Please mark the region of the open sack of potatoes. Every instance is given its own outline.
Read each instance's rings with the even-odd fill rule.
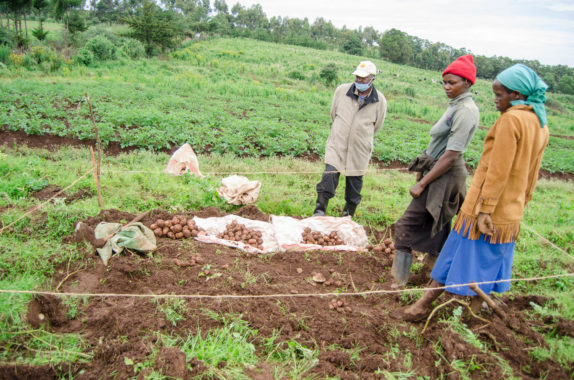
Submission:
[[[273,228],[277,242],[281,251],[294,250],[335,250],[358,251],[363,250],[368,244],[368,238],[363,227],[349,218],[343,218],[326,216],[320,217],[313,217],[300,220],[285,216],[277,216],[273,215],[272,220]]]
[[[199,235],[195,239],[201,242],[208,243],[214,243],[237,248],[250,253],[263,253],[274,252],[278,250],[278,246],[274,234],[273,226],[270,223],[248,219],[233,215],[228,215],[224,217],[201,218],[195,217],[194,220],[197,226],[205,231],[205,235]]]

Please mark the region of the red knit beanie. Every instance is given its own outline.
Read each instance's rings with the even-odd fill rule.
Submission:
[[[476,67],[472,55],[468,54],[470,55],[465,55],[458,58],[453,62],[443,71],[442,76],[449,74],[454,74],[469,80],[474,85],[476,78]]]

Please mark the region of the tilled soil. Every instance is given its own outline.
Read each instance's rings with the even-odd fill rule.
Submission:
[[[69,146],[86,147],[95,146],[95,140],[82,140],[72,137],[65,137],[50,135],[28,135],[22,131],[10,131],[3,129],[0,125],[0,145],[25,145],[32,148],[39,148],[53,150],[63,146]],[[550,178],[566,181],[574,181],[574,173],[560,172],[552,172],[542,169],[539,172],[539,178],[551,179]],[[105,149],[105,154],[114,156],[123,153],[127,153],[135,150],[138,148],[131,147],[123,148],[119,142],[110,142]],[[372,162],[381,168],[394,169],[403,171],[407,171],[407,164],[398,161],[386,162],[380,161],[373,157]],[[316,153],[303,154],[299,158],[315,162],[321,159]],[[171,154],[180,147],[173,144],[170,148],[161,151]],[[473,173],[473,168],[466,166],[470,173]],[[569,138],[566,136],[556,136],[562,138]],[[196,153],[203,153],[200,149]]]
[[[128,378],[135,376],[133,366],[125,363],[126,356],[135,363],[147,361],[158,334],[187,336],[223,326],[203,311],[207,309],[222,315],[229,313],[238,314],[258,333],[253,342],[261,355],[265,339],[279,332],[276,344],[293,339],[307,347],[319,350],[318,364],[305,375],[320,378],[365,379],[384,378],[384,373],[416,371],[417,375],[436,378],[443,374],[455,379],[461,377],[453,365],[462,362],[470,378],[506,378],[511,375],[527,379],[569,379],[574,368],[564,368],[553,358],[537,363],[528,352],[546,344],[538,331],[554,329],[556,334],[573,335],[572,321],[547,319],[532,320],[523,312],[531,307],[529,302],[544,303],[545,299],[538,297],[516,297],[502,300],[509,320],[504,321],[486,309],[481,314],[487,323],[473,317],[465,310],[462,319],[482,343],[483,350],[470,344],[444,320],[452,316],[453,307],[445,307],[431,320],[423,336],[419,335],[425,323],[408,323],[391,319],[388,312],[404,305],[408,297],[397,294],[372,294],[364,296],[337,296],[329,293],[347,293],[389,289],[391,258],[387,255],[350,252],[291,252],[266,255],[252,255],[222,246],[199,243],[193,239],[175,240],[160,237],[156,252],[145,257],[131,252],[113,256],[106,268],[89,245],[78,245],[86,254],[82,260],[57,268],[50,289],[71,293],[212,295],[220,298],[185,298],[186,318],[173,326],[150,298],[140,298],[105,296],[90,297],[73,320],[67,317],[65,306],[57,296],[38,296],[29,304],[27,319],[32,328],[44,327],[59,333],[78,333],[84,337],[94,357],[90,362],[42,368],[10,365],[0,366],[0,378],[57,378],[71,374],[77,379]],[[168,376],[187,379],[204,375],[208,367],[198,358],[187,359],[181,350],[163,347],[157,356],[154,368]],[[115,210],[106,210],[84,222],[93,228],[101,221],[111,222],[130,221],[135,215]],[[261,359],[261,367],[244,371],[253,378],[273,379],[270,364]],[[236,214],[250,219],[269,220],[268,216],[252,205],[239,210]],[[158,218],[167,219],[175,215],[155,209],[141,221],[148,226]],[[340,281],[339,286],[314,283],[312,277],[316,272]],[[209,208],[186,216],[223,216],[219,209]],[[225,295],[266,295],[266,298],[229,298]],[[329,308],[334,300],[343,300],[345,308]],[[511,368],[512,375],[500,365],[503,358]],[[371,232],[370,236],[386,236],[383,232]],[[444,302],[452,296],[443,295],[438,302]]]

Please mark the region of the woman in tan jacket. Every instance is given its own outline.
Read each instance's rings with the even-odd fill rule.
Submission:
[[[521,63],[506,69],[497,76],[492,86],[495,97],[495,104],[501,115],[489,131],[485,139],[483,151],[467,196],[456,219],[455,224],[443,248],[431,274],[433,280],[431,287],[448,286],[447,291],[458,295],[477,296],[466,284],[473,282],[492,282],[478,285],[484,293],[508,291],[510,286],[514,249],[525,207],[532,197],[544,150],[548,142],[549,134],[544,104],[547,86],[534,71]],[[427,315],[432,302],[443,292],[442,288],[426,292],[415,304],[391,313],[392,317],[413,321],[421,319]]]

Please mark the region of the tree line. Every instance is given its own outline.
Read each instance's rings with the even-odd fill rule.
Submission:
[[[410,35],[395,28],[381,32],[370,26],[353,29],[335,27],[332,22],[320,17],[311,23],[307,18],[267,17],[259,3],[248,8],[237,3],[231,7],[223,0],[171,0],[51,0],[0,0],[0,44],[13,43],[19,46],[25,46],[29,38],[25,20],[30,17],[40,20],[40,27],[32,31],[37,38],[44,33],[41,22],[50,16],[64,24],[64,44],[67,40],[66,33],[72,35],[98,23],[124,23],[129,25],[131,31],[129,36],[142,41],[149,56],[164,50],[175,47],[179,41],[187,37],[214,35],[251,38],[266,41],[296,45],[325,50],[338,50],[350,54],[384,59],[394,63],[403,64],[430,70],[440,71],[459,56],[470,53],[466,48],[457,49],[440,42],[434,42]],[[536,60],[514,60],[507,57],[474,55],[478,78],[492,79],[505,68],[516,63],[524,63],[538,72],[549,85],[551,91],[574,95],[574,69],[564,65],[544,65]]]

